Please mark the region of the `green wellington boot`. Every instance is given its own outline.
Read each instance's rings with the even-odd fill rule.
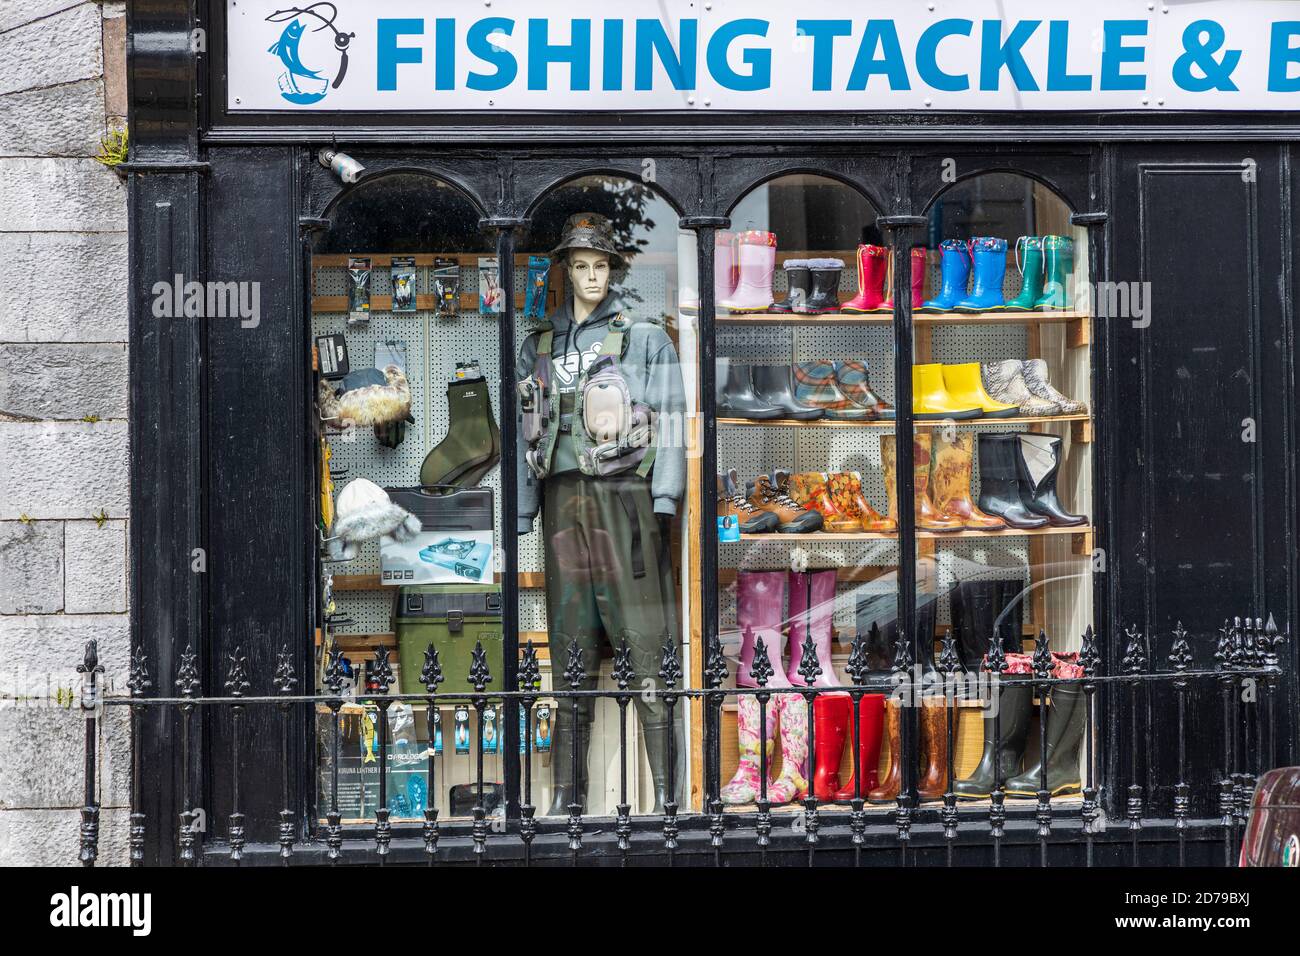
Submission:
[[[1032,312],[1043,293],[1044,272],[1043,237],[1035,236],[1022,236],[1017,239],[1015,251],[1018,269],[1022,277],[1022,284],[1019,294],[1005,305],[1006,311],[1025,312]]]
[[[1070,305],[1067,282],[1074,266],[1074,244],[1070,238],[1062,236],[1042,236],[1044,263],[1044,280],[1043,293],[1034,304],[1034,310],[1066,310]]]
[[[1048,712],[1046,785],[1052,796],[1078,792],[1081,788],[1079,768],[1079,753],[1085,727],[1086,705],[1082,688],[1077,685],[1058,685],[1053,688]],[[1008,795],[1035,796],[1039,790],[1041,760],[1006,782],[1005,788]]]
[[[481,378],[450,382],[446,391],[449,413],[449,421],[447,435],[430,450],[421,467],[420,480],[422,485],[456,485],[460,487],[472,487],[498,462],[500,454],[499,429],[494,418],[486,381]]]
[[[579,757],[575,790],[573,773],[572,756],[573,736],[569,729],[570,719],[561,723],[558,714],[553,730],[551,755],[552,805],[545,815],[552,816],[567,816],[576,792],[578,802],[582,808],[579,812],[585,812],[586,796],[588,783],[587,748],[589,737],[589,725],[578,737]],[[560,706],[565,707],[568,702],[562,702]]]
[[[994,739],[994,719],[990,716],[984,717],[984,748],[980,763],[970,777],[956,782],[952,788],[958,797],[966,799],[982,799],[990,796],[994,788],[995,767],[994,758],[995,749],[1000,755],[1000,766],[1005,789],[1007,779],[1019,771],[1023,757],[1030,718],[1032,700],[1032,681],[1002,678],[998,684],[1001,748]]]
[[[661,727],[643,727],[643,736],[648,762],[650,766],[654,795],[654,804],[651,810],[652,814],[661,815],[665,812],[664,807],[669,800],[667,781],[668,757],[668,740],[674,729],[670,725]],[[675,780],[674,791],[679,781]]]

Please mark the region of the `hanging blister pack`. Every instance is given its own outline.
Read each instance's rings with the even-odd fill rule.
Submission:
[[[434,755],[440,755],[443,751],[443,738],[441,724],[441,712],[435,708],[433,712],[433,738],[431,743]]]
[[[469,736],[469,708],[463,704],[456,706],[454,713],[454,752],[461,755],[470,753]]]
[[[435,298],[435,318],[449,318],[459,314],[460,280],[459,261],[452,259],[436,258],[432,274],[433,293]]]
[[[535,719],[534,750],[539,753],[550,753],[552,736],[552,706],[549,702],[539,703],[536,709]]]
[[[547,256],[529,255],[524,317],[542,319],[545,314],[547,288],[551,261]]]
[[[369,323],[371,263],[369,257],[348,258],[348,296],[349,302],[347,323],[350,327]]]
[[[479,281],[479,312],[486,314],[499,314],[503,312],[504,304],[504,298],[500,284],[498,259],[494,257],[482,257],[478,259]]]
[[[499,748],[498,713],[496,707],[488,704],[483,711],[483,718],[482,737],[484,753],[496,754]]]
[[[392,303],[391,312],[415,312],[417,308],[416,295],[417,276],[414,256],[400,257],[394,256],[391,261]]]

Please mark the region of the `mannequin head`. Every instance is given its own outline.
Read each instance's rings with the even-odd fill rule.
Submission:
[[[606,253],[594,249],[576,248],[568,251],[566,266],[569,282],[574,294],[574,315],[579,322],[585,319],[605,297],[608,292],[612,268],[611,257]]]

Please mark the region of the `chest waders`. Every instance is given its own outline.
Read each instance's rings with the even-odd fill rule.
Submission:
[[[627,643],[638,693],[633,696],[653,780],[656,814],[668,799],[668,762],[680,763],[685,751],[661,696],[642,693],[647,687],[663,688],[659,673],[665,643],[677,640],[676,597],[668,540],[663,540],[654,511],[648,476],[653,459],[653,413],[636,409],[623,382],[622,394],[609,398],[616,426],[594,436],[590,431],[597,417],[590,413],[591,404],[607,400],[596,390],[606,385],[617,392],[625,322],[614,319],[595,363],[581,374],[572,404],[554,386],[552,371],[552,332],[546,329],[539,339],[531,407],[547,421],[525,423],[529,466],[543,482],[542,529],[546,559],[546,604],[553,687],[569,689],[563,673],[572,645],[579,647],[585,676],[578,689],[596,689],[603,642],[618,652]],[[579,699],[576,716],[572,700],[561,700],[556,710],[552,748],[553,797],[549,815],[567,815],[571,804],[585,805],[588,782],[587,763],[595,700]],[[557,441],[574,441],[580,470],[548,474]],[[648,429],[629,443],[625,435],[648,424]],[[637,454],[635,441],[646,442]]]

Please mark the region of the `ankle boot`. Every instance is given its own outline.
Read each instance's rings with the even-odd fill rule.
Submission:
[[[836,583],[836,571],[832,569],[811,572],[788,571],[790,653],[786,676],[792,686],[808,686],[799,672],[806,635],[811,632],[817,660],[821,672],[812,684],[817,687],[841,687],[830,656],[833,639],[833,618]]]
[[[793,376],[796,399],[802,404],[822,408],[828,420],[855,421],[869,420],[873,417],[872,410],[849,399],[839,387],[835,363],[827,360],[816,360],[796,363],[793,368]]]
[[[760,398],[754,391],[749,366],[731,358],[718,358],[715,376],[715,405],[719,417],[730,417],[754,420],[770,420],[780,418],[783,413],[783,409]]]
[[[807,712],[804,698],[793,694],[782,694],[775,697],[780,729],[780,740],[782,760],[781,774],[769,785],[768,793],[770,802],[774,805],[781,805],[804,798],[808,791],[808,782],[805,775],[808,755],[807,724]]]
[[[851,776],[846,786],[835,792],[834,799],[839,802],[850,801],[860,795],[865,798],[867,794],[879,787],[878,770],[884,718],[885,694],[866,694],[861,698],[859,706],[859,744],[858,765],[861,769],[863,781],[860,792],[856,787],[856,777]],[[847,728],[848,741],[852,742],[851,705],[850,699],[847,717],[850,722]]]
[[[774,233],[758,230],[741,232],[737,238],[737,259],[739,279],[735,291],[719,305],[724,309],[733,313],[766,311],[772,304],[772,277],[775,265],[776,237]]]
[[[921,247],[915,247],[910,250],[909,260],[910,266],[910,282],[911,300],[913,311],[918,311],[922,307],[926,264],[926,250]],[[881,306],[882,311],[893,311],[892,288]]]
[[[901,763],[900,759],[901,739],[901,723],[902,703],[896,699],[889,699],[885,701],[884,716],[884,734],[888,739],[890,751],[889,762],[885,776],[878,785],[866,792],[866,799],[872,803],[882,803],[896,799],[901,789]]]
[[[829,492],[827,476],[819,472],[808,472],[788,476],[789,495],[802,507],[816,511],[823,516],[822,531],[835,533],[861,533],[863,529],[860,521],[841,512],[834,503]]]
[[[990,396],[999,402],[1017,405],[1020,415],[1030,417],[1048,417],[1060,414],[1060,406],[1037,396],[1031,392],[1023,376],[1024,360],[1006,360],[982,364],[981,372],[985,388]]]
[[[714,308],[720,308],[723,301],[730,299],[736,288],[738,280],[736,269],[736,234],[728,231],[720,231],[715,234],[714,265]]]
[[[951,311],[957,302],[965,298],[971,267],[970,252],[966,243],[958,239],[951,239],[940,242],[941,290],[934,298],[924,302],[918,312],[931,313]]]
[[[981,490],[978,505],[983,512],[1001,518],[1009,527],[1022,530],[1044,527],[1049,523],[1047,517],[1030,510],[1025,504],[1020,482],[1021,471],[1018,433],[983,433],[978,436],[978,450]]]
[[[970,489],[973,466],[974,435],[969,432],[956,433],[950,441],[945,438],[942,429],[935,429],[932,438],[932,462],[930,476],[933,501],[938,510],[961,519],[964,528],[971,530],[997,530],[1007,526],[1001,518],[984,513],[973,502]]]
[[[1042,295],[1044,275],[1043,236],[1020,236],[1016,242],[1015,252],[1017,268],[1022,278],[1021,288],[1018,295],[1006,303],[1006,311],[1025,312],[1033,311],[1035,305]]]
[[[864,532],[881,533],[891,533],[897,531],[897,523],[892,519],[881,516],[866,498],[858,472],[846,472],[828,475],[828,485],[833,503],[840,512],[859,522]]]
[[[881,246],[862,244],[857,247],[857,268],[858,290],[855,296],[841,306],[840,310],[845,313],[855,314],[885,312],[882,306],[884,299],[883,288],[888,266],[888,250]]]
[[[959,406],[974,407],[980,408],[984,418],[999,418],[1014,417],[1020,413],[1017,405],[998,401],[988,394],[983,385],[980,364],[975,362],[950,365],[946,364],[941,366],[944,387],[953,403]]]
[[[1002,677],[997,684],[1000,742],[994,738],[994,719],[987,714],[984,718],[984,745],[981,760],[970,777],[955,782],[954,791],[959,797],[967,799],[982,799],[990,796],[994,788],[996,767],[1000,765],[1004,789],[1006,780],[1019,772],[1024,753],[1032,701],[1032,681]]]
[[[796,307],[794,311],[803,314],[823,314],[839,312],[838,287],[843,267],[843,261],[839,259],[808,259],[810,274],[809,294],[802,308]]]
[[[1069,308],[1070,302],[1068,279],[1073,272],[1074,246],[1072,239],[1062,236],[1051,235],[1043,237],[1044,272],[1045,276],[1043,294],[1034,304],[1035,310],[1063,310]]]
[[[749,501],[758,510],[771,512],[777,516],[779,524],[776,530],[780,533],[811,533],[822,530],[823,518],[819,512],[804,508],[790,497],[786,488],[778,484],[770,475],[758,475],[748,489]]]
[[[786,314],[798,311],[806,303],[810,289],[810,280],[809,259],[789,259],[784,262],[783,267],[787,280],[787,292],[785,300],[774,303],[768,311],[775,313]]]
[[[928,432],[919,431],[914,434],[914,492],[916,515],[916,526],[918,530],[944,532],[961,530],[963,523],[962,519],[942,511],[935,507],[929,493],[929,478],[931,463],[932,436]],[[893,436],[882,439],[882,452],[885,442],[890,440]],[[891,455],[895,452],[891,446]]]
[[[982,417],[982,404],[958,400],[948,392],[944,383],[943,366],[931,363],[913,366],[913,396],[914,418],[919,421],[948,419],[957,420],[966,420]]]
[[[1051,435],[1021,432],[1018,436],[1017,466],[1021,499],[1025,507],[1032,513],[1046,518],[1052,526],[1067,527],[1088,524],[1087,516],[1071,514],[1065,510],[1057,495],[1057,476],[1060,470],[1062,439]]]
[[[742,571],[737,572],[736,621],[741,632],[750,631],[754,636],[755,646],[761,638],[773,670],[773,677],[768,680],[768,687],[789,687],[782,662],[784,638],[781,628],[784,615],[786,571]],[[738,687],[758,687],[748,668],[738,669],[736,681]]]
[[[934,800],[941,799],[947,787],[947,703],[944,697],[923,698],[920,715],[920,734],[923,759],[922,769],[917,785],[918,799],[923,800]]]
[[[716,477],[717,516],[721,518],[729,517],[735,519],[741,534],[750,534],[774,532],[779,524],[779,519],[772,513],[756,509],[740,491],[737,472],[733,469],[725,473],[718,473]]]
[[[740,695],[737,704],[737,720],[739,763],[733,778],[720,789],[720,801],[726,805],[740,805],[756,803],[761,792],[760,721],[760,709],[757,699],[750,695]],[[775,701],[769,700],[766,706],[766,739],[763,744],[767,757],[767,768],[770,776],[771,760],[777,715]]]
[[[1083,690],[1079,685],[1062,685],[1052,687],[1048,715],[1046,760],[1047,768],[1046,781],[1047,789],[1053,797],[1063,794],[1078,792],[1081,787],[1079,767],[1079,754],[1086,725],[1086,705]],[[1039,790],[1042,758],[1005,783],[1007,795],[1034,796]]]
[[[795,397],[793,388],[791,367],[787,365],[753,365],[751,369],[751,379],[754,391],[758,398],[765,403],[778,407],[781,411],[780,418],[803,421],[820,419],[825,416],[825,410],[817,406],[804,404]]]
[[[855,405],[865,409],[869,420],[895,420],[895,409],[880,397],[870,384],[867,362],[859,360],[847,360],[834,362],[834,375],[839,391]]]
[[[840,787],[839,773],[845,741],[851,734],[852,701],[847,693],[818,694],[814,700],[814,734],[815,764],[813,778],[813,793],[818,802],[828,802],[837,799],[837,793]]]
[[[954,311],[965,313],[976,313],[1004,309],[1003,282],[1005,275],[1007,243],[1005,239],[994,237],[977,237],[970,240],[970,245],[973,263],[973,281],[971,294],[954,305]]]
[[[1043,400],[1055,404],[1059,410],[1059,414],[1083,414],[1087,412],[1086,403],[1069,398],[1054,388],[1049,381],[1049,371],[1046,361],[1042,359],[1029,359],[1022,362],[1022,377],[1030,393]]]
[[[696,252],[696,235],[694,231],[679,228],[677,246],[678,290],[678,305],[679,311],[692,313],[698,311],[699,301],[698,274],[698,258]]]

